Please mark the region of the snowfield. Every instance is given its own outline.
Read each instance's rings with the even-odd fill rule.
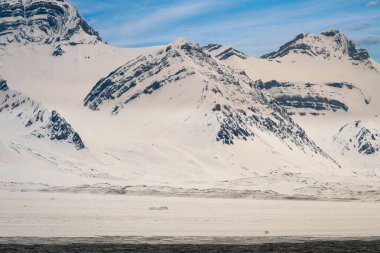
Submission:
[[[0,192],[0,203],[2,207],[0,211],[0,237],[26,236],[31,237],[81,237],[108,236],[222,236],[288,236],[337,237],[357,237],[379,235],[380,231],[380,203],[342,202],[298,201],[236,199],[181,198],[175,197],[134,196],[79,194],[43,193],[26,193],[16,192],[4,194]]]

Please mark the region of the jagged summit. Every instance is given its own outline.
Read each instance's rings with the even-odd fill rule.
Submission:
[[[337,29],[330,29],[323,32],[319,35],[309,34],[299,34],[292,40],[280,47],[278,51],[263,55],[261,58],[266,59],[275,59],[300,54],[316,58],[320,57],[324,59],[329,59],[350,60],[356,65],[360,63],[367,65],[371,68],[373,68],[370,62],[370,57],[366,49],[357,48],[357,47],[353,41],[349,39]]]
[[[12,43],[17,43],[25,45],[32,44],[48,44],[54,47],[54,54],[59,55],[63,53],[61,46],[83,44],[95,44],[102,41],[99,35],[80,15],[76,9],[65,0],[0,0],[0,45],[5,46]]]

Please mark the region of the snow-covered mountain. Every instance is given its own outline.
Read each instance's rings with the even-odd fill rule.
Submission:
[[[343,167],[352,168],[379,168],[380,160],[373,155],[356,157],[356,153],[342,156],[342,151],[346,145],[358,151],[357,147],[363,145],[361,141],[354,142],[358,133],[351,132],[347,134],[348,129],[356,129],[354,122],[365,122],[370,121],[380,113],[380,75],[377,69],[378,63],[372,59],[365,49],[358,49],[356,45],[343,34],[336,30],[329,30],[318,35],[308,34],[298,36],[293,40],[284,44],[278,51],[265,55],[260,59],[250,56],[246,59],[232,57],[222,62],[236,69],[241,69],[250,77],[257,81],[257,85],[268,98],[272,98],[289,112],[293,118],[311,137],[324,150],[335,158]],[[339,129],[344,129],[345,134],[339,133]]]
[[[225,144],[234,144],[234,140],[254,141],[256,137],[267,133],[272,134],[290,145],[304,150],[306,149],[326,157],[328,156],[312,142],[298,125],[293,122],[286,112],[273,101],[267,100],[261,92],[255,86],[254,82],[246,76],[244,72],[237,72],[213,59],[198,46],[183,40],[179,39],[165,48],[158,51],[154,54],[143,55],[127,63],[99,81],[85,99],[84,105],[93,110],[99,110],[104,107],[112,109],[112,115],[127,109],[134,102],[136,107],[142,101],[148,104],[150,99],[156,100],[159,95],[162,104],[172,101],[181,100],[193,104],[194,108],[186,108],[198,114],[206,113],[203,118],[205,129],[210,122],[218,122],[217,126],[213,125],[211,129],[219,128],[210,139],[215,139]],[[181,86],[191,86],[192,93],[181,92]],[[175,90],[179,94],[174,94],[171,90]]]
[[[59,113],[55,111],[50,111],[42,107],[40,103],[37,102],[17,91],[10,90],[5,80],[0,80],[0,116],[3,122],[7,121],[9,124],[3,127],[13,128],[13,124],[21,125],[25,128],[22,134],[24,134],[26,138],[33,137],[41,139],[48,139],[57,142],[66,142],[72,144],[78,150],[85,148],[85,146],[80,136],[63,117],[61,117]],[[6,133],[5,128],[1,132]]]
[[[53,54],[57,56],[63,54],[64,52],[62,47],[69,45],[71,46],[79,44],[95,44],[102,41],[98,33],[83,20],[76,9],[65,0],[0,0],[0,45],[3,47],[13,43],[24,45],[47,44],[52,45],[53,49]]]
[[[310,34],[299,34],[292,40],[280,47],[278,51],[263,55],[261,58],[266,59],[278,59],[294,55],[300,54],[315,58],[332,59],[349,59],[354,65],[363,64],[372,69],[375,69],[371,63],[369,54],[368,54],[367,50],[361,48],[357,48],[354,42],[350,40],[342,33],[335,29],[330,29],[318,35]]]
[[[291,170],[299,171],[303,167],[308,171],[326,169],[334,171],[338,168],[337,164],[315,144],[281,107],[264,97],[260,90],[255,87],[255,83],[242,72],[235,71],[210,55],[200,47],[182,39],[178,39],[164,48],[139,56],[113,71],[107,76],[99,80],[84,101],[84,105],[101,117],[105,114],[113,119],[108,124],[124,124],[125,135],[119,136],[119,142],[132,145],[138,150],[144,150],[147,166],[161,174],[173,166],[177,168],[175,175],[179,172],[187,174],[187,178],[194,178],[193,170],[201,179],[205,176],[213,178],[222,178],[263,173],[276,169],[280,166],[287,166]],[[130,163],[137,160],[132,151],[128,155]]]
[[[0,177],[7,182],[37,182],[52,185],[68,185],[106,183],[105,185],[144,185],[144,191],[154,185],[155,189],[190,188],[205,189],[223,187],[230,189],[268,191],[264,194],[278,193],[287,195],[323,192],[324,196],[343,193],[350,197],[365,184],[371,190],[375,185],[376,171],[380,166],[377,151],[369,155],[371,148],[378,149],[376,130],[363,123],[379,114],[380,98],[378,64],[340,33],[336,31],[325,32],[320,35],[307,35],[284,45],[280,51],[262,59],[251,57],[231,47],[215,44],[202,47],[182,39],[163,46],[144,48],[116,48],[103,43],[99,36],[67,1],[55,0],[0,0],[0,72],[15,91],[9,89],[5,81],[0,81],[0,96],[1,100],[0,127]],[[357,121],[363,122],[353,131],[352,124]],[[355,152],[355,157],[345,152],[346,147]]]

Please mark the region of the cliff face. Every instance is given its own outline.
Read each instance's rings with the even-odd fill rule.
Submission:
[[[54,55],[63,54],[61,46],[83,44],[95,44],[102,41],[98,33],[79,15],[78,11],[65,0],[2,0],[0,3],[0,45],[5,46],[9,44],[16,43],[25,45],[32,44],[51,44],[54,48]]]

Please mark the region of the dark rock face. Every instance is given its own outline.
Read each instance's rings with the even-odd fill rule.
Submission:
[[[278,57],[282,57],[289,54],[291,51],[301,50],[298,52],[307,54],[309,55],[313,55],[307,51],[311,49],[308,45],[303,43],[297,44],[296,42],[300,41],[305,38],[305,34],[299,34],[292,40],[286,43],[280,47],[278,51],[272,52],[261,56],[262,59],[273,59]]]
[[[288,107],[301,108],[306,108],[313,109],[318,111],[325,110],[330,110],[334,111],[341,110],[348,111],[348,106],[343,103],[339,101],[334,99],[330,99],[322,97],[317,96],[313,97],[302,97],[298,95],[290,96],[284,95],[282,96],[276,97],[276,100],[280,105]]]
[[[231,48],[229,48],[217,55],[215,56],[220,60],[225,60],[233,56],[239,57],[239,58],[243,59],[247,59],[247,56],[243,53],[235,49],[230,47]]]
[[[347,87],[348,89],[352,89],[355,87],[351,84],[346,82],[333,82],[331,83],[326,83],[327,86],[338,88],[342,88]]]
[[[88,44],[94,44],[102,41],[98,33],[83,20],[75,8],[70,5],[66,0],[5,0],[0,2],[0,45],[6,46],[10,43],[33,44],[51,44],[55,46],[65,45]],[[64,52],[59,47],[54,52],[57,56]]]
[[[379,147],[380,137],[378,133],[372,133],[369,129],[365,128],[362,128],[359,132],[357,136],[358,146],[358,152],[362,154],[369,155],[374,154],[374,153],[379,151]]]
[[[208,45],[203,47],[206,51],[211,52],[219,49],[222,48],[222,45],[218,44],[210,44]]]
[[[54,50],[53,55],[54,56],[60,56],[64,54],[64,52],[59,44]]]
[[[258,82],[257,87],[261,89],[269,90],[273,88],[286,87],[290,87],[293,85],[287,82],[279,82],[275,80],[272,80],[264,83],[260,81]]]
[[[287,82],[279,82],[274,80],[264,83],[260,81],[257,82],[257,87],[263,90],[267,90],[276,101],[280,105],[286,108],[295,108],[312,109],[317,111],[330,110],[334,111],[341,110],[348,111],[348,106],[342,102],[338,101],[339,100],[323,97],[316,93],[314,94],[310,92],[305,93],[305,95],[301,95],[297,94],[294,84]],[[339,88],[343,87],[344,85],[348,86],[352,89],[353,86],[348,84],[342,83],[329,83],[328,86]],[[304,89],[308,89],[316,85],[315,84],[307,83],[302,85]],[[288,91],[285,93],[281,92],[284,90]]]
[[[148,99],[156,93],[175,85],[191,85],[184,81],[195,75],[194,79],[203,84],[201,99],[195,96],[194,101],[198,101],[199,106],[207,106],[212,114],[216,117],[220,127],[216,134],[216,140],[228,145],[233,145],[237,141],[254,141],[257,133],[265,132],[275,136],[280,139],[290,148],[296,146],[304,151],[309,150],[330,159],[305,133],[291,118],[288,113],[273,100],[269,100],[246,74],[241,71],[234,70],[218,61],[199,46],[187,42],[175,43],[150,55],[142,55],[120,67],[98,82],[84,100],[84,105],[93,110],[101,110],[105,103],[113,106],[112,115],[128,109],[128,103],[134,103],[143,96]]]
[[[220,104],[216,104],[212,110],[215,111],[221,111],[221,108]]]
[[[74,145],[76,149],[80,150],[86,148],[80,136],[71,126],[66,120],[55,111],[50,112],[44,108],[37,102],[19,92],[9,90],[5,83],[1,84],[0,80],[0,113],[8,113],[14,115],[25,127],[27,132],[32,136],[39,138],[47,138],[53,141],[66,142]]]
[[[341,32],[338,31],[340,30],[334,29],[329,29],[329,30],[322,32],[321,31],[321,35],[323,35],[329,37],[333,37]]]
[[[7,82],[4,80],[0,79],[0,91],[7,91],[9,89],[7,85]]]
[[[352,59],[358,61],[364,61],[369,59],[370,57],[370,56],[367,50],[361,48],[357,49],[355,44],[351,41],[349,41],[348,53],[351,58]]]
[[[350,150],[354,150],[359,153],[363,155],[374,155],[379,153],[380,149],[380,129],[372,128],[367,127],[366,124],[361,121],[356,121],[356,122],[349,124],[344,125],[339,131],[337,135],[334,138],[334,142],[339,143],[343,148],[343,154]]]
[[[85,148],[85,146],[82,141],[78,133],[73,130],[70,124],[67,123],[65,119],[60,116],[56,111],[52,111],[50,119],[50,121],[47,126],[47,128],[51,131],[50,135],[50,139],[52,140],[63,141],[67,141],[70,143],[74,144],[77,149],[79,150]]]
[[[217,134],[217,141],[221,141],[225,144],[229,145],[234,144],[234,139],[241,139],[246,140],[249,138],[254,136],[254,133],[247,128],[245,120],[240,114],[246,115],[247,114],[243,111],[234,112],[230,106],[225,105],[222,111],[223,119],[220,119],[221,126],[219,131]]]
[[[247,55],[231,47],[230,47],[215,55],[216,58],[220,60],[226,60],[233,56],[235,56],[241,59],[247,59]],[[214,51],[222,48],[224,46],[217,44],[210,44],[206,46],[205,45],[202,49],[206,52],[208,52],[210,53]]]

